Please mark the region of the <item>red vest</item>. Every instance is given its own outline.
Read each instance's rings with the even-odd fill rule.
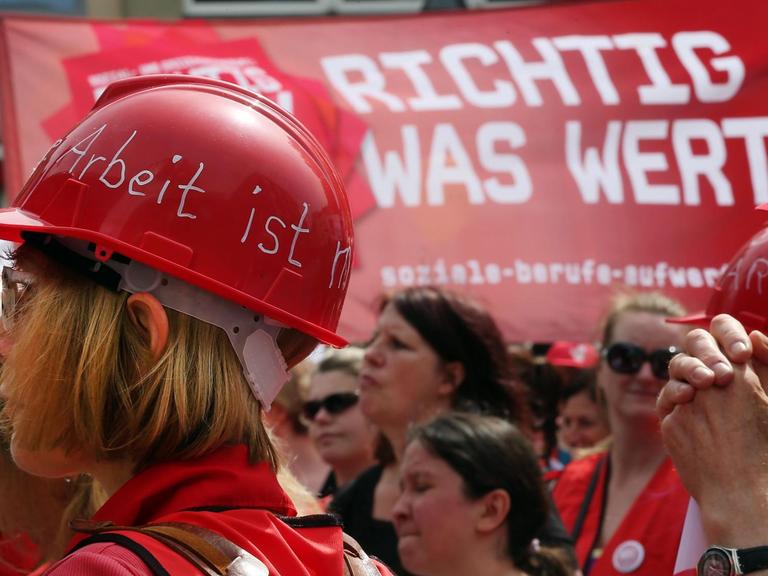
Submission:
[[[296,512],[290,500],[280,487],[274,474],[266,464],[249,465],[245,446],[225,448],[196,460],[160,464],[137,474],[115,493],[94,516],[93,521],[110,521],[119,526],[137,526],[150,523],[181,522],[198,525],[218,533],[248,551],[265,564],[271,576],[296,576],[314,574],[341,575],[343,571],[342,536],[340,527],[332,526],[293,528],[276,515],[294,517]],[[147,536],[125,532],[130,539],[143,545],[170,574],[195,574],[200,573],[184,559],[162,544]],[[46,574],[61,576],[87,572],[87,551],[92,546],[85,546],[51,567]],[[114,554],[124,559],[125,551],[114,552],[114,546],[95,545],[100,556]],[[150,573],[138,557],[131,555],[140,573]],[[73,546],[87,536],[80,535],[73,540]]]
[[[624,573],[640,576],[672,575],[689,497],[682,485],[670,459],[666,459],[634,502],[609,542],[605,543],[601,557],[590,567],[589,576],[613,576]],[[607,454],[598,454],[569,464],[559,479],[553,492],[553,497],[566,529],[572,532],[592,479],[596,479],[594,490],[575,544],[577,558],[580,566],[585,567],[598,533],[605,504],[604,498],[607,475]]]
[[[19,534],[15,536],[9,537],[0,534],[0,576],[18,576],[35,568],[40,560],[40,555],[36,546],[25,534]]]

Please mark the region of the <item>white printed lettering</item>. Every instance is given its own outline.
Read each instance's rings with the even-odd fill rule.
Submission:
[[[246,227],[246,228],[240,240],[241,243],[243,243],[247,240],[251,227],[254,215],[255,215],[255,208],[251,208],[250,213]]]
[[[266,248],[262,242],[258,243],[258,248],[263,252],[267,254],[274,254],[278,252],[279,248],[279,240],[277,236],[270,228],[270,222],[275,221],[281,226],[285,229],[286,225],[281,219],[276,216],[271,216],[266,220],[264,228],[267,233],[273,238],[274,244],[272,248]]]
[[[768,135],[768,117],[751,117],[749,118],[735,118],[722,120],[722,131],[726,137],[743,138],[745,144],[755,204],[768,203],[768,160],[766,156],[765,140]]]
[[[763,295],[763,288],[765,279],[768,278],[768,259],[764,258],[756,258],[750,265],[746,278],[746,290],[752,290],[752,281],[756,279],[756,284],[755,289],[758,295]]]
[[[644,140],[667,138],[668,121],[631,121],[626,124],[623,137],[623,160],[633,187],[635,199],[638,204],[648,204],[671,205],[680,204],[680,191],[678,186],[671,184],[651,184],[646,176],[648,172],[660,172],[668,170],[669,166],[665,155],[657,152],[640,152],[640,142]]]
[[[82,180],[84,176],[90,167],[97,162],[106,160],[105,156],[98,156],[93,154],[83,169],[79,174],[78,179]]]
[[[447,46],[441,49],[439,57],[443,65],[451,76],[462,95],[469,103],[480,108],[500,108],[513,105],[516,99],[516,93],[512,83],[505,80],[493,79],[493,90],[483,90],[476,84],[468,71],[464,61],[470,59],[474,59],[484,66],[491,66],[499,61],[498,55],[490,48],[480,43],[467,43]]]
[[[187,184],[177,186],[183,191],[181,197],[178,207],[177,214],[178,217],[182,218],[197,219],[196,215],[189,213],[183,212],[186,203],[188,192],[193,191],[201,193],[205,193],[205,190],[194,185],[195,182],[204,169],[204,165],[201,161],[197,170]]]
[[[470,160],[462,144],[461,139],[453,126],[449,124],[440,123],[435,128],[430,155],[430,160],[426,186],[427,190],[427,202],[431,205],[441,205],[445,203],[445,187],[452,185],[462,186],[467,190],[468,199],[471,204],[482,204],[485,200],[480,181],[474,171]]]
[[[139,186],[143,186],[150,183],[154,179],[154,175],[151,171],[147,170],[142,170],[136,174],[130,179],[128,189],[128,194],[136,196],[147,196],[144,192],[134,190],[134,184]],[[144,176],[144,179],[141,177]]]
[[[321,64],[327,77],[338,93],[345,98],[357,113],[361,114],[370,113],[373,109],[369,100],[376,100],[384,105],[392,112],[403,112],[406,108],[401,99],[385,90],[386,80],[374,61],[366,55],[358,54],[348,54],[350,55],[332,56],[321,58]],[[353,75],[361,79],[357,80],[350,79]]]
[[[727,154],[724,140],[716,123],[710,120],[702,119],[698,120],[678,120],[673,123],[672,141],[679,167],[682,183],[684,202],[688,205],[701,205],[699,181],[701,176],[709,181],[714,191],[717,204],[721,206],[733,206],[734,198],[730,183],[722,171],[727,158]],[[702,140],[706,141],[708,153],[699,155],[694,154],[692,140]]]
[[[698,56],[697,51],[703,48],[710,50],[718,56],[731,50],[731,46],[723,36],[715,32],[707,31],[697,31],[695,32],[680,32],[675,34],[672,39],[672,44],[679,58],[691,77],[695,94],[699,101],[707,103],[727,101],[734,97],[742,85],[745,77],[745,67],[743,62],[738,56],[716,57],[711,59],[709,63],[713,70],[725,73],[727,77],[726,81],[721,83],[713,82],[707,67]]]
[[[594,85],[600,96],[603,104],[610,105],[616,105],[620,103],[619,94],[609,74],[604,60],[600,51],[614,49],[610,37],[602,35],[596,36],[588,36],[575,35],[552,38],[553,43],[559,51],[577,51],[581,54]]]
[[[572,106],[580,105],[581,100],[568,74],[561,57],[550,41],[545,38],[535,38],[532,43],[544,60],[537,62],[526,62],[511,42],[504,40],[495,42],[494,46],[504,59],[527,105],[532,106],[543,106],[543,100],[538,88],[535,83],[536,80],[551,80],[565,105]]]
[[[293,257],[297,241],[299,234],[305,233],[309,233],[309,228],[303,228],[302,226],[307,215],[309,207],[308,203],[304,202],[303,205],[303,212],[297,225],[291,224],[291,228],[295,231],[291,244],[290,251],[288,257],[288,262],[296,267],[301,268],[302,265],[300,261],[294,259]]]
[[[137,134],[137,130],[134,130],[125,142],[121,146],[114,155],[102,174],[98,179],[106,186],[113,189],[117,188],[123,184],[125,177],[126,166],[124,161],[119,156]],[[120,177],[118,181],[114,183],[109,182],[106,178],[107,175],[116,164],[118,166],[120,173]]]
[[[429,77],[421,67],[432,62],[430,54],[424,50],[419,51],[382,53],[379,57],[383,66],[389,69],[398,69],[403,71],[413,86],[418,96],[414,98],[409,98],[408,102],[412,110],[418,111],[431,110],[453,110],[462,108],[462,101],[454,95],[441,95],[437,93]]]
[[[518,155],[500,153],[496,151],[497,143],[507,142],[510,148],[516,149],[526,145],[526,136],[522,128],[517,124],[510,122],[489,122],[481,126],[476,135],[478,153],[480,164],[487,170],[491,172],[506,173],[510,174],[513,182],[509,184],[502,184],[497,176],[486,179],[483,183],[486,193],[493,201],[504,204],[516,204],[526,202],[532,197],[533,187],[530,175],[523,160]]]
[[[330,281],[328,287],[329,288],[333,287],[337,265],[340,257],[343,256],[344,260],[339,277],[337,287],[342,288],[351,266],[351,247],[348,246],[342,249],[340,241],[337,241],[337,245],[331,268]]]
[[[93,143],[95,142],[107,126],[106,123],[78,142],[61,155],[56,161],[56,165],[63,160],[70,152],[77,156],[77,159],[68,170],[71,175],[80,161],[88,152]],[[77,148],[85,143],[86,145],[84,149]]]
[[[640,103],[648,105],[679,104],[688,104],[690,97],[690,88],[686,85],[672,83],[657,54],[656,49],[667,47],[666,41],[659,33],[633,33],[613,36],[613,41],[617,48],[625,50],[635,50],[651,82],[649,85],[643,85],[638,88]]]
[[[617,121],[608,122],[605,139],[601,154],[596,147],[585,147],[583,156],[581,152],[581,123],[577,121],[567,121],[566,126],[566,162],[571,175],[576,182],[583,201],[588,204],[594,204],[599,201],[601,188],[604,193],[608,202],[614,204],[622,203],[624,199],[623,194],[623,187],[618,157],[621,128],[621,122]]]
[[[383,208],[388,208],[393,206],[398,195],[405,206],[418,206],[421,201],[421,158],[419,136],[415,125],[402,125],[401,132],[403,147],[403,152],[402,156],[395,151],[384,152],[383,163],[381,158],[372,132],[367,133],[362,144],[362,154],[363,162],[367,172],[369,185],[378,205]]]

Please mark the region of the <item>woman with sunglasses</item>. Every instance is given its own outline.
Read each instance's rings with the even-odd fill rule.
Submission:
[[[290,378],[275,399],[270,410],[265,416],[266,422],[277,441],[280,455],[290,471],[300,485],[305,487],[307,496],[313,501],[315,511],[319,510],[316,496],[329,471],[329,467],[320,456],[310,435],[306,420],[303,415],[304,401],[312,362],[306,361],[290,369]]]
[[[608,451],[570,463],[557,482],[553,495],[563,520],[576,542],[576,554],[585,576],[604,576],[625,573],[641,576],[672,575],[688,501],[688,497],[664,449],[655,408],[656,398],[668,378],[668,363],[681,347],[684,334],[682,327],[664,322],[669,316],[680,316],[685,312],[678,303],[658,293],[643,293],[617,299],[606,318],[603,329],[603,356],[597,375],[599,389],[605,399],[613,439]]]
[[[401,290],[382,300],[377,326],[365,353],[360,379],[360,403],[363,413],[378,427],[386,441],[377,448],[378,465],[368,470],[336,495],[329,508],[342,516],[346,530],[370,552],[381,558],[399,574],[408,574],[400,562],[397,551],[397,539],[392,522],[392,510],[400,492],[400,466],[409,428],[452,410],[476,412],[500,416],[526,425],[525,402],[513,377],[510,360],[500,331],[489,313],[471,299],[434,287],[419,286]],[[570,541],[555,516],[540,537],[543,542],[569,547]]]
[[[351,258],[352,224],[343,184],[320,146],[298,121],[267,99],[227,82],[187,76],[162,75],[131,78],[109,85],[88,116],[52,146],[10,208],[0,211],[0,237],[20,243],[3,286],[2,314],[11,344],[0,377],[0,390],[11,431],[11,454],[19,467],[35,475],[60,478],[88,472],[103,486],[109,498],[88,522],[81,523],[69,554],[50,568],[49,575],[250,574],[266,575],[339,574],[347,556],[338,520],[328,516],[298,519],[293,503],[278,483],[279,461],[263,416],[287,378],[287,370],[307,356],[319,340],[336,346],[346,344],[335,332],[347,285]],[[363,557],[368,571],[388,571]]]
[[[363,414],[359,405],[359,375],[364,351],[353,346],[340,350],[329,350],[321,359],[310,378],[306,401],[303,406],[302,417],[308,428],[310,437],[321,457],[332,468],[318,494],[322,498],[329,497],[375,463],[374,452],[377,430]]]

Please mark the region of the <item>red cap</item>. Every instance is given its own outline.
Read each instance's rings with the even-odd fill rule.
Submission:
[[[559,366],[579,368],[588,368],[593,367],[598,363],[599,357],[598,353],[595,347],[588,343],[581,343],[573,342],[559,341],[552,344],[546,355],[546,359],[548,363],[554,366]]]

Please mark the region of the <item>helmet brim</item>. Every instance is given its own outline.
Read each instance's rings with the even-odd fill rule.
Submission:
[[[257,311],[306,333],[325,344],[340,348],[347,346],[348,341],[332,331],[314,325],[272,306],[266,302],[258,301],[256,307],[253,299],[224,284],[212,282],[208,279],[204,279],[184,268],[173,264],[135,247],[94,232],[71,227],[53,225],[30,213],[18,208],[11,207],[0,209],[0,239],[20,244],[25,243],[24,232],[54,235],[101,243],[131,259],[135,259],[149,266],[157,268],[218,295],[223,298],[231,300],[253,310]]]
[[[703,311],[691,315],[679,317],[670,317],[665,319],[665,322],[671,324],[689,324],[704,327],[708,327],[712,319],[712,316]]]
[[[0,210],[0,239],[6,240],[17,243],[22,243],[25,241],[21,235],[24,231],[45,233],[47,232],[56,233],[51,229],[55,228],[39,218],[17,208],[5,208]]]

